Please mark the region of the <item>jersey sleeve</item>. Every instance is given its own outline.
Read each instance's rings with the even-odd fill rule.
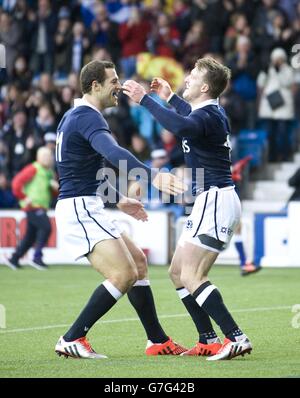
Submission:
[[[177,113],[183,116],[187,116],[191,113],[192,109],[190,104],[189,103],[185,101],[176,94],[173,94],[173,95],[169,101],[167,102],[173,107],[174,107]]]
[[[119,146],[116,140],[112,136],[108,127],[105,122],[101,123],[101,119],[96,115],[90,118],[82,117],[78,124],[79,130],[84,137],[90,144],[94,150],[100,154],[114,166],[119,169],[119,161],[122,160],[127,161],[127,172],[138,168],[146,172],[146,176],[140,175],[141,179],[149,181],[152,181],[156,174],[156,172],[141,162],[127,150]],[[124,170],[120,170],[121,173]]]
[[[206,123],[208,116],[205,111],[199,110],[193,112],[187,116],[183,116],[176,113],[172,110],[168,109],[161,105],[148,95],[146,94],[142,99],[140,103],[142,106],[146,107],[149,111],[163,127],[173,133],[179,137],[184,138],[199,138],[206,135]]]

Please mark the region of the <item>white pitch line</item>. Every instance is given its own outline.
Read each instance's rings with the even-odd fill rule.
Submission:
[[[60,328],[64,328],[70,326],[69,324],[61,324],[57,325],[53,325],[41,326],[29,328],[22,328],[6,330],[0,330],[0,335],[10,333],[17,333],[35,331],[51,329]],[[271,311],[291,309],[292,305],[288,306],[264,307],[251,308],[245,309],[236,309],[231,311],[232,313],[254,312]],[[139,321],[139,318],[122,318],[124,319],[106,320],[101,321],[98,323],[105,324],[120,323],[124,322]],[[189,316],[189,314],[186,313],[182,314],[159,315],[159,319],[176,318]]]

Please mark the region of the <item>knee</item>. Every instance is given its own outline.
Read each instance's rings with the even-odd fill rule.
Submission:
[[[139,276],[138,272],[136,268],[131,267],[131,268],[127,270],[124,276],[124,284],[125,282],[128,289],[133,286],[133,284],[137,281]]]
[[[108,278],[112,284],[118,288],[122,293],[126,293],[134,284],[137,280],[138,278],[138,274],[137,270],[133,267],[128,267],[127,269],[112,275]]]
[[[189,292],[193,293],[200,285],[206,281],[207,281],[207,277],[205,273],[201,272],[201,268],[196,271],[198,272],[193,272],[190,267],[187,267],[187,269],[183,268],[181,273],[180,278],[182,284]]]

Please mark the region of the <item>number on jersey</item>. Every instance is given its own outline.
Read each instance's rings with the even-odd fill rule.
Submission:
[[[187,139],[183,139],[182,142],[182,148],[184,153],[189,153],[190,151],[190,147],[187,143]]]
[[[58,132],[56,140],[56,160],[57,162],[61,162],[62,160],[61,149],[62,151],[63,134],[63,132]]]

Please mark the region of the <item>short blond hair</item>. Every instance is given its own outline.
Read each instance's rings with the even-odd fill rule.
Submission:
[[[209,87],[209,93],[213,99],[219,97],[226,88],[231,77],[231,72],[229,68],[214,59],[210,57],[204,57],[206,58],[201,58],[196,61],[195,67],[200,71],[205,71],[205,81]]]

